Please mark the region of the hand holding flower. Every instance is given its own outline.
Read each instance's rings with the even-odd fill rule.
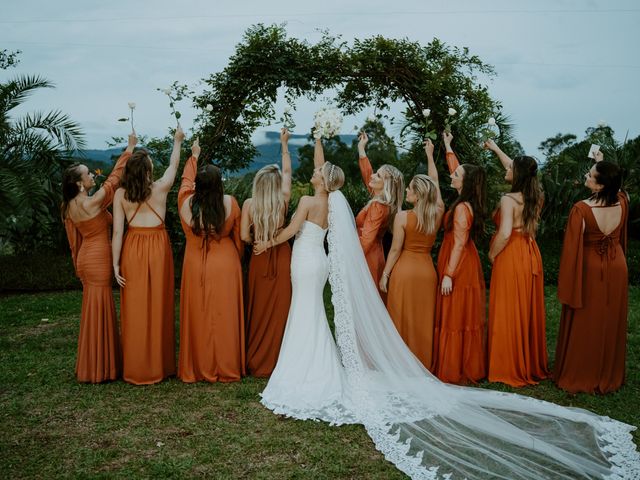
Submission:
[[[201,152],[201,148],[199,144],[199,137],[196,137],[196,138],[191,147],[192,156],[196,158],[196,160],[199,156]]]

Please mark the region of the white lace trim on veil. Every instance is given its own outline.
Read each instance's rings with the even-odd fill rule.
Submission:
[[[520,395],[448,385],[441,382],[422,366],[405,345],[394,326],[373,282],[358,240],[352,212],[342,192],[332,192],[329,197],[329,270],[337,343],[346,373],[350,399],[357,408],[353,413],[358,423],[362,423],[378,449],[403,472],[416,479],[465,478],[539,479],[544,478],[640,478],[640,458],[630,433],[635,427],[579,409],[568,408]]]

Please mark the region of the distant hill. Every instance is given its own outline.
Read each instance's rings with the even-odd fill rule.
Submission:
[[[279,132],[269,131],[265,133],[265,140],[261,143],[256,144],[256,148],[259,152],[254,158],[250,166],[237,172],[233,175],[240,175],[257,170],[267,165],[275,163],[280,163],[281,157],[281,149],[279,139]],[[74,156],[80,160],[84,159],[93,164],[112,164],[112,158],[119,156],[123,148],[117,147],[103,150],[93,149],[89,149],[79,152]],[[310,143],[308,135],[292,134],[289,143],[289,150],[291,154],[292,166],[294,170],[299,166],[299,160],[298,149],[305,144]],[[340,135],[341,140],[348,145],[356,138],[354,134]]]

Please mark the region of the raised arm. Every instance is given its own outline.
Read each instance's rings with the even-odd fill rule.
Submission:
[[[368,137],[365,131],[362,131],[359,136],[358,148],[359,158],[359,166],[362,178],[365,186],[371,195],[373,191],[369,186],[369,182],[372,175],[373,171],[372,167],[366,153],[366,145],[368,142]]]
[[[460,164],[457,157],[453,151],[451,145],[453,138],[453,134],[445,132],[443,134],[443,141],[445,146],[446,154],[446,159],[450,175],[457,169]]]
[[[493,263],[497,257],[506,246],[511,236],[513,224],[514,204],[515,201],[507,195],[503,195],[500,202],[500,226],[491,244],[489,254],[489,260]]]
[[[431,179],[434,183],[436,188],[437,194],[436,206],[440,212],[444,212],[444,203],[442,199],[441,192],[439,186],[439,178],[433,155],[434,153],[434,146],[430,139],[428,139],[424,142],[424,146],[427,159],[427,174]]]
[[[181,209],[184,201],[195,192],[195,180],[197,172],[197,163],[201,150],[198,137],[193,143],[191,148],[192,154],[185,164],[183,171],[180,188],[178,194],[178,208]]]
[[[512,159],[499,148],[496,143],[492,139],[488,139],[484,144],[484,148],[493,151],[497,155],[506,171],[512,166]]]
[[[405,230],[407,214],[407,211],[402,211],[395,216],[393,228],[393,239],[383,272],[379,282],[380,291],[387,292],[388,281],[394,267],[402,251],[405,234]]]
[[[160,179],[155,182],[155,185],[162,191],[168,193],[173,185],[177,172],[178,167],[180,160],[181,145],[185,137],[186,136],[179,125],[176,129],[174,136],[174,143],[169,165]]]
[[[299,231],[303,223],[307,218],[310,205],[310,197],[304,196],[300,200],[298,207],[289,225],[280,232],[273,240],[260,242],[254,245],[254,253],[257,255],[261,254],[269,248],[274,247],[289,240],[291,238]]]
[[[280,136],[282,155],[282,192],[286,203],[288,204],[291,195],[292,173],[292,165],[291,158],[288,146],[288,142],[290,135],[289,131],[285,128],[282,128]],[[314,152],[314,165],[316,162],[316,155],[322,156],[322,163],[324,163],[324,156],[322,150],[322,145],[320,142],[320,147],[318,150],[317,143]],[[315,142],[321,141],[319,139]]]
[[[128,145],[124,152],[122,153],[108,177],[97,192],[93,195],[89,197],[88,204],[88,209],[101,208],[106,208],[112,203],[115,192],[118,187],[127,162],[131,156],[137,143],[137,137],[134,130],[128,137]]]
[[[122,246],[124,226],[125,214],[123,206],[124,189],[119,189],[115,192],[113,207],[112,258],[114,273],[117,283],[124,288],[126,281],[120,274],[120,269],[119,265]]]

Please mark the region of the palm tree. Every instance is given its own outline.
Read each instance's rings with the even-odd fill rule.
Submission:
[[[42,88],[52,88],[54,84],[39,76],[22,75],[0,84],[0,253],[32,249],[35,244],[42,242],[51,245],[58,243],[62,231],[57,212],[61,197],[60,186],[62,173],[71,160],[70,153],[84,146],[83,134],[78,124],[60,111],[27,113],[12,119],[11,112],[20,105],[35,91]]]

